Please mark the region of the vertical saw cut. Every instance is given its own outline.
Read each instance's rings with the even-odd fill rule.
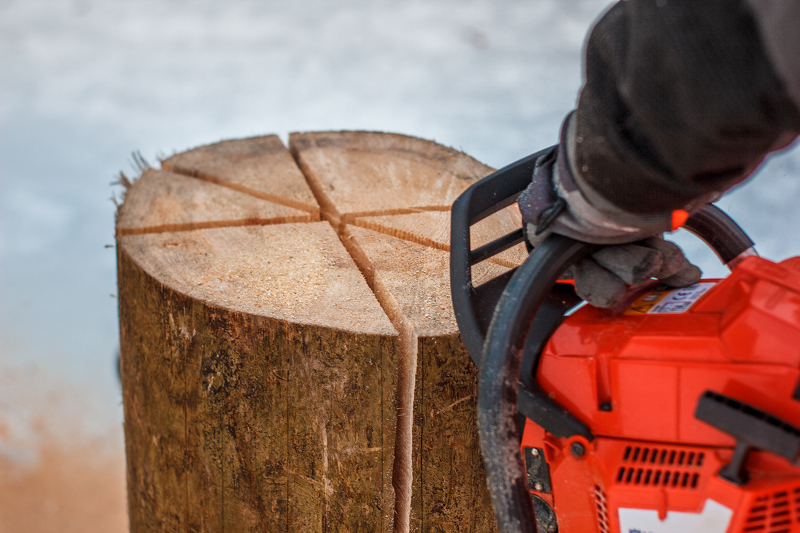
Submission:
[[[397,396],[398,412],[393,481],[396,492],[396,531],[452,530],[457,531],[488,531],[494,528],[479,450],[475,420],[477,372],[460,340],[450,298],[448,262],[449,205],[474,182],[492,170],[461,153],[419,139],[398,135],[354,132],[291,134],[290,148],[320,204],[323,217],[337,229],[400,335]],[[475,229],[477,241],[491,241],[521,224],[515,206]],[[476,266],[476,277],[493,278],[525,259],[519,249],[508,250],[501,260]]]
[[[480,456],[475,421],[477,373],[459,336],[449,293],[448,254],[449,206],[457,196],[492,170],[463,154],[428,141],[393,134],[340,132],[292,134],[288,150],[276,135],[217,143],[174,155],[133,182],[117,215],[121,353],[131,531],[279,531],[283,532],[428,531],[491,531],[495,527]],[[490,224],[474,228],[474,240],[488,242],[519,225],[519,213],[510,207]],[[475,267],[475,277],[491,278],[521,262],[524,252],[512,249]]]

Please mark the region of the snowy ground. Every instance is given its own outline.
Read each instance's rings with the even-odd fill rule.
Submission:
[[[304,130],[355,129],[394,131],[428,138],[461,149],[495,168],[555,142],[562,117],[573,106],[580,83],[580,52],[587,28],[608,4],[607,0],[340,0],[184,1],[0,0],[0,478],[13,468],[20,488],[48,459],[48,443],[59,442],[69,449],[100,447],[102,460],[115,457],[102,483],[121,484],[121,401],[116,373],[117,329],[113,235],[112,182],[120,169],[131,173],[131,151],[138,150],[148,159],[226,138]],[[793,231],[800,223],[800,150],[775,157],[754,181],[720,201],[754,237],[763,256],[779,259],[800,253],[800,239]],[[66,512],[60,493],[29,504],[32,523],[10,521],[0,488],[0,531],[49,530],[41,516],[62,517],[61,531],[98,529],[97,513]],[[712,256],[690,242],[689,250],[711,276],[725,274]],[[106,505],[110,513],[122,513],[124,492],[115,488],[119,497]]]

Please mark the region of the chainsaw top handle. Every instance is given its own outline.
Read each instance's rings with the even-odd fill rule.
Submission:
[[[451,288],[455,313],[462,337],[473,360],[480,369],[478,400],[478,425],[487,479],[500,532],[535,533],[536,524],[519,447],[520,437],[518,411],[555,435],[563,437],[581,436],[592,441],[593,436],[589,428],[546,394],[537,384],[534,377],[539,354],[567,311],[581,301],[571,286],[556,282],[565,269],[595,251],[599,247],[554,234],[533,250],[522,265],[478,287],[472,285],[471,266],[526,240],[523,227],[475,250],[470,247],[470,226],[513,203],[530,182],[535,161],[556,148],[551,147],[503,168],[472,186],[459,197],[453,205],[451,233]],[[708,243],[724,263],[732,268],[741,258],[754,254],[752,242],[740,227],[721,210],[709,204],[690,217],[684,227]]]

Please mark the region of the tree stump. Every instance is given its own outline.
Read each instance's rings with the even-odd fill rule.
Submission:
[[[292,133],[288,151],[276,135],[228,141],[180,153],[162,161],[161,170],[148,169],[128,190],[117,217],[121,354],[131,531],[274,531],[287,532],[492,531],[495,527],[480,455],[475,418],[477,373],[459,337],[450,299],[448,257],[450,205],[463,190],[492,170],[463,154],[428,141],[394,134],[354,132]],[[513,206],[473,231],[476,246],[519,226],[519,213]],[[475,267],[474,277],[491,278],[522,262],[521,245]]]

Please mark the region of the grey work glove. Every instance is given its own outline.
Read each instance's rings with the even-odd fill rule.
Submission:
[[[699,268],[688,262],[678,246],[658,236],[655,236],[632,244],[604,246],[588,258],[570,268],[564,276],[574,278],[577,295],[597,307],[611,307],[625,295],[628,286],[637,285],[655,277],[665,284],[675,287],[683,287],[698,282],[702,274]]]
[[[566,117],[561,143],[538,159],[534,168],[531,185],[520,195],[518,201],[529,241],[536,247],[551,233],[556,233],[584,242],[606,245],[591,256],[573,267],[565,275],[574,278],[578,295],[596,307],[610,307],[621,299],[630,285],[636,285],[654,277],[675,288],[690,285],[700,280],[701,270],[688,262],[679,247],[661,238],[662,232],[674,230],[674,213],[636,214],[626,212],[610,204],[597,194],[572,171],[568,159],[570,140],[570,117]],[[705,201],[696,206],[687,206],[687,210],[700,207]]]

